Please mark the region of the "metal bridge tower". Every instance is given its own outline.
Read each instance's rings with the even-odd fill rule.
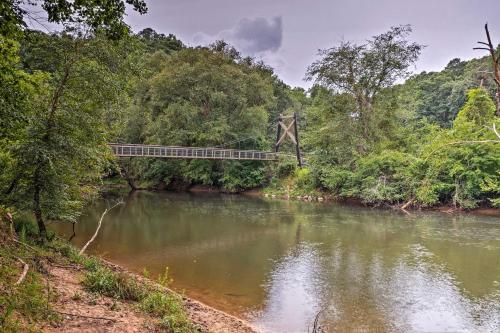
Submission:
[[[278,153],[281,145],[288,136],[293,143],[295,147],[298,166],[301,167],[303,166],[302,156],[299,143],[298,126],[298,113],[294,111],[293,116],[283,116],[281,113],[278,119],[277,135],[275,147],[275,152]],[[281,134],[281,129],[285,130],[283,134]],[[284,121],[289,122],[287,125]]]

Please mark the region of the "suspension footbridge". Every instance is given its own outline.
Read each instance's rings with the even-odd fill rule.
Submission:
[[[302,166],[302,155],[300,149],[298,138],[298,117],[295,112],[293,116],[285,117],[281,115],[278,120],[278,125],[276,142],[274,146],[274,152],[267,151],[231,149],[216,147],[187,147],[138,144],[114,143],[108,144],[115,155],[119,157],[146,157],[169,158],[198,159],[229,160],[246,160],[275,161],[281,158],[296,157],[299,166]],[[279,152],[280,147],[286,138],[290,139],[294,145],[296,151],[295,155]],[[290,120],[287,125],[286,120]]]

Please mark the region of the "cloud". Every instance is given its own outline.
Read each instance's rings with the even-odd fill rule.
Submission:
[[[282,41],[283,30],[281,17],[274,17],[269,20],[259,17],[261,18],[250,19],[246,18],[240,21],[232,33],[233,39],[240,44],[243,51],[252,54],[268,51],[276,51],[281,47]]]
[[[221,31],[213,37],[202,32],[197,33],[193,36],[193,40],[197,43],[206,44],[218,39],[223,39],[233,45],[240,50],[246,55],[256,56],[265,53],[275,52],[279,50],[282,44],[283,29],[281,16],[277,16],[269,19],[261,17],[253,18],[244,18],[235,26],[230,29]]]

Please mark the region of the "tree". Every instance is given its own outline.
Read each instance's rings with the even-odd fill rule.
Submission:
[[[145,43],[150,53],[161,50],[166,54],[170,54],[171,52],[178,51],[185,47],[183,43],[173,34],[166,35],[161,33],[157,33],[154,29],[150,28],[145,28],[137,34]]]
[[[431,204],[441,201],[450,201],[454,204],[466,208],[473,208],[483,202],[489,202],[495,205],[499,205],[500,189],[497,185],[500,181],[500,156],[499,141],[490,127],[500,121],[495,115],[495,106],[488,92],[481,88],[470,90],[467,95],[467,101],[456,117],[452,128],[437,135],[431,144],[425,148],[424,153],[426,167],[425,176],[420,187],[417,192],[417,199],[424,203]]]
[[[139,117],[148,122],[136,121],[137,117],[133,116],[124,132],[132,139],[142,140],[146,143],[168,145],[207,147],[222,146],[229,148],[254,149],[270,149],[267,139],[268,111],[276,102],[273,94],[272,77],[247,63],[240,63],[233,58],[234,51],[225,54],[225,46],[221,49],[197,48],[187,48],[174,53],[168,57],[159,57],[157,52],[150,57],[154,60],[154,71],[145,84],[146,89],[139,91],[136,97],[137,101],[136,114],[142,109],[146,114]],[[132,169],[141,169],[143,178],[154,182],[198,184],[219,186],[230,191],[237,191],[244,188],[257,186],[263,179],[263,163],[248,161],[174,160],[142,160],[133,163],[131,174],[140,174]]]
[[[356,113],[350,115],[361,123],[362,138],[369,140],[371,135],[370,124],[374,111],[374,102],[381,90],[394,84],[398,79],[406,77],[409,73],[408,69],[418,58],[423,46],[419,44],[410,42],[407,39],[412,30],[410,26],[406,25],[391,28],[388,32],[374,37],[365,43],[360,45],[350,42],[343,42],[338,46],[325,50],[320,51],[321,59],[313,63],[308,69],[306,78],[337,92],[350,94],[354,99],[357,106]]]
[[[25,17],[30,16],[30,12],[29,8],[34,5],[39,5],[46,11],[49,22],[65,24],[71,23],[84,24],[94,31],[100,30],[104,30],[109,37],[118,38],[124,35],[129,31],[128,27],[123,20],[125,13],[126,5],[130,5],[136,11],[142,14],[147,13],[147,7],[144,0],[108,0],[106,1],[96,0],[74,1],[66,0],[7,0],[0,3],[0,34],[11,33],[15,30],[26,26]]]
[[[129,63],[133,58],[132,44],[125,40],[114,42],[102,36],[71,35],[66,33],[49,35],[34,32],[32,38],[26,38],[23,52],[30,61],[30,70],[37,71],[46,70],[45,77],[38,92],[30,97],[29,109],[24,113],[27,119],[24,129],[8,149],[15,162],[12,166],[12,181],[3,193],[2,200],[16,205],[16,207],[33,211],[38,225],[41,240],[46,240],[45,219],[74,221],[79,215],[83,206],[96,192],[96,185],[108,163],[109,150],[107,146],[107,112],[115,110],[113,106],[121,101],[129,83],[128,76],[131,72]]]

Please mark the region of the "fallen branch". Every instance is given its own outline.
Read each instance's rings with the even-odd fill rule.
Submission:
[[[500,144],[500,140],[466,140],[464,141],[456,141],[444,144],[429,153],[429,155],[425,158],[424,162],[425,161],[432,155],[443,147],[455,145],[478,144],[495,143]]]
[[[83,246],[79,253],[79,255],[82,255],[88,246],[94,241],[97,236],[102,224],[102,222],[106,214],[114,208],[119,205],[124,203],[121,201],[119,202],[118,202],[110,208],[106,208],[102,215],[101,216],[100,220],[99,220],[97,228],[94,234],[90,240]]]
[[[22,283],[22,282],[25,278],[27,274],[29,269],[29,265],[20,258],[18,257],[16,257],[19,262],[21,262],[22,265],[23,263],[23,271],[21,275],[14,285],[18,285]]]
[[[500,133],[497,131],[495,123],[493,123],[493,128],[492,126],[493,131],[500,140]]]
[[[319,322],[320,314],[324,311],[322,310],[316,314],[315,319],[313,325],[312,332],[310,333],[318,333],[322,332],[322,330],[319,324]]]
[[[85,318],[101,320],[105,320],[115,322],[117,322],[117,320],[113,318],[101,317],[93,316],[89,316],[77,314],[63,312],[55,310],[55,312],[56,312],[60,314],[69,316]]]
[[[400,209],[405,210],[406,210],[406,208],[412,204],[415,200],[415,198],[411,198],[411,199],[401,206]]]
[[[35,252],[38,252],[38,250],[28,244],[25,243],[18,240],[14,238],[11,238],[11,240],[26,247],[31,250]]]

